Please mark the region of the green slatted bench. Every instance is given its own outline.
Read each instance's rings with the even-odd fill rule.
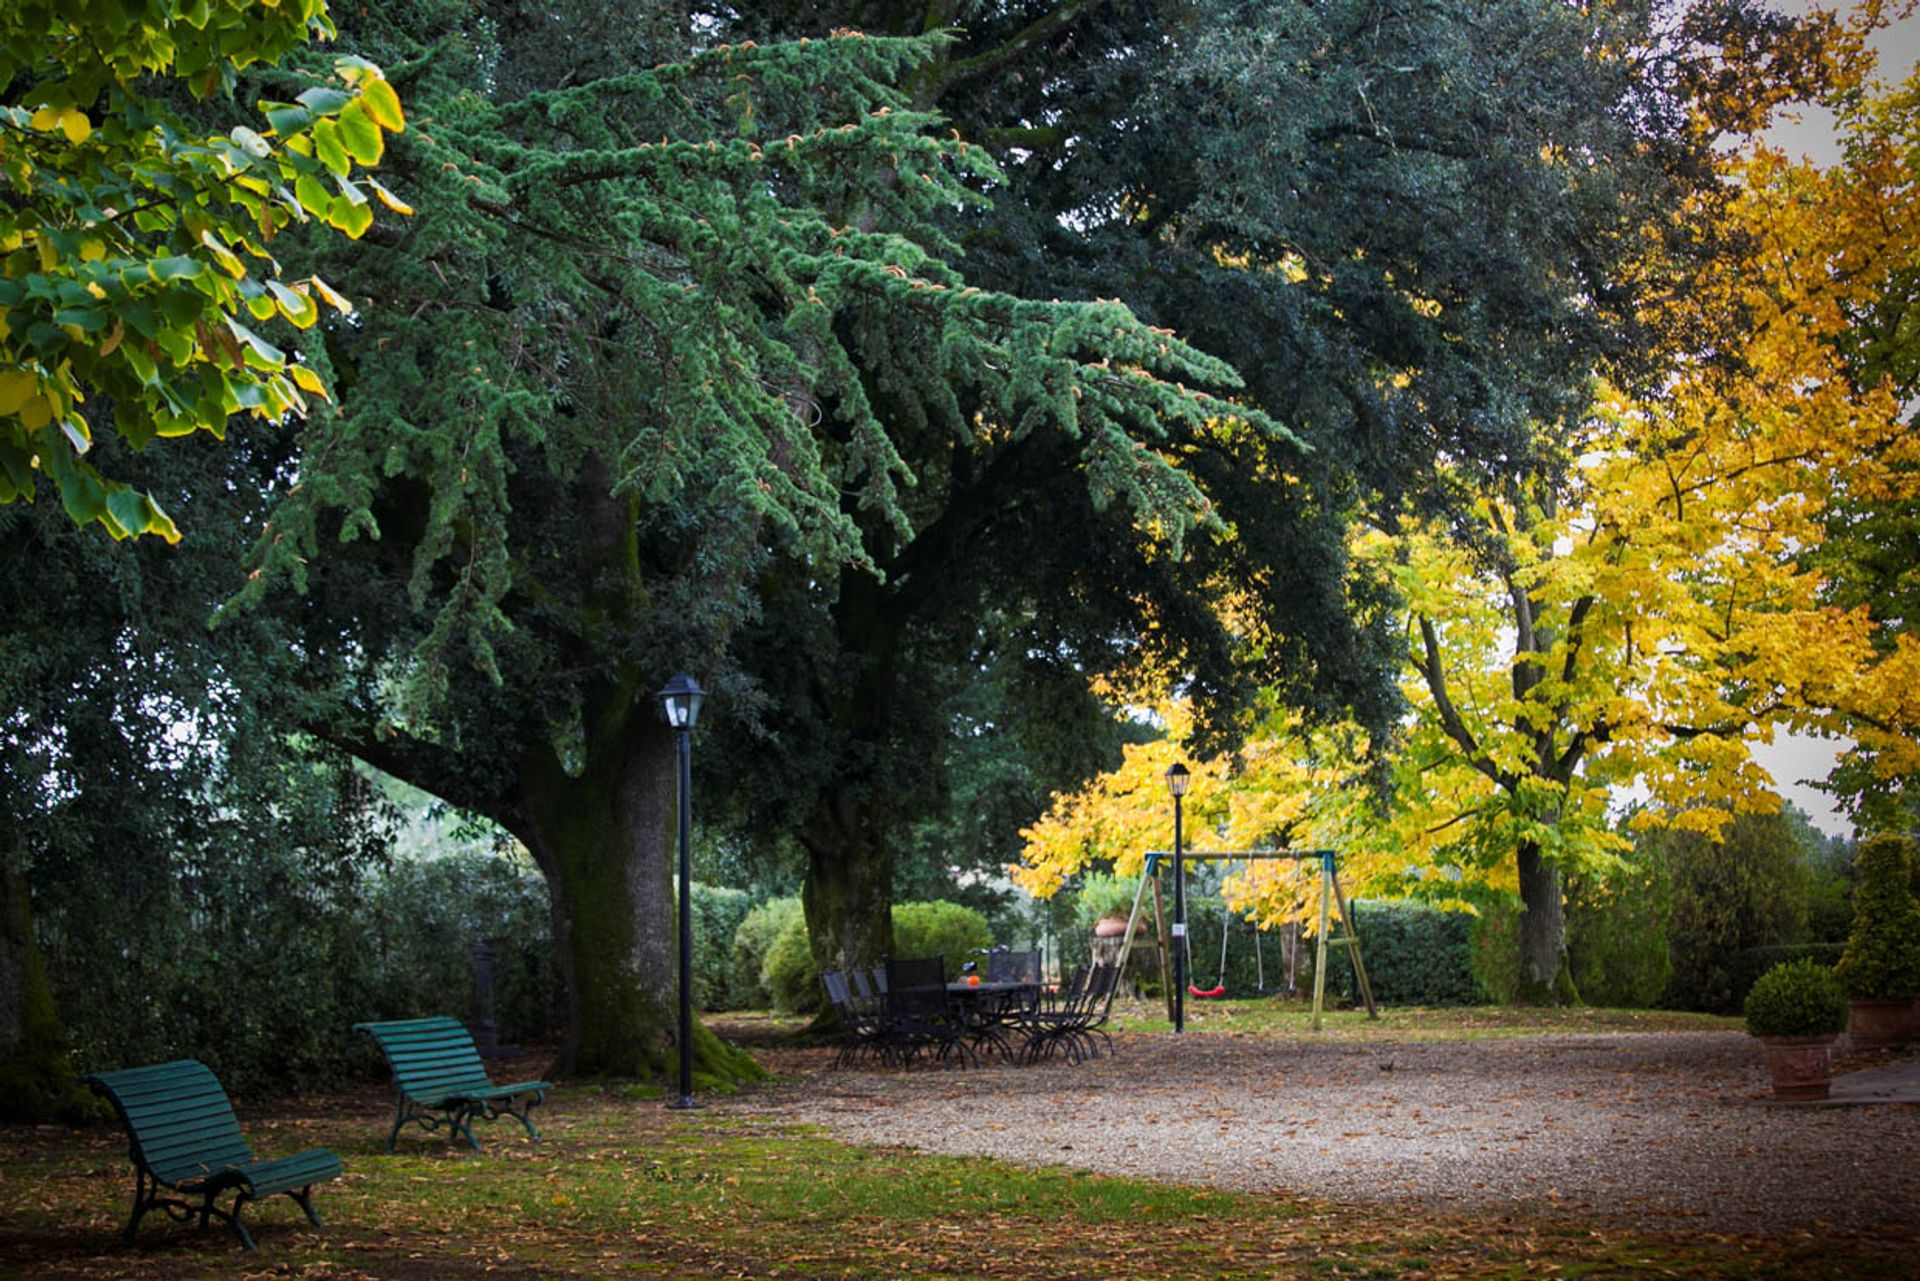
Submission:
[[[339,1157],[325,1148],[314,1148],[290,1157],[256,1161],[242,1135],[227,1094],[211,1070],[197,1060],[183,1059],[161,1064],[93,1074],[85,1078],[94,1091],[112,1102],[129,1136],[131,1159],[136,1171],[136,1196],[123,1239],[131,1245],[143,1215],[157,1207],[179,1223],[197,1217],[203,1229],[213,1216],[228,1222],[246,1250],[255,1246],[240,1217],[245,1204],[282,1192],[292,1198],[316,1227],[322,1223],[311,1201],[312,1186],[341,1174]],[[215,1199],[231,1189],[236,1195],[230,1211],[217,1207]],[[161,1193],[165,1190],[200,1199],[199,1204]]]
[[[553,1086],[543,1080],[495,1087],[488,1077],[470,1033],[460,1022],[447,1016],[405,1020],[356,1023],[354,1028],[370,1034],[383,1052],[392,1071],[398,1095],[397,1111],[386,1150],[393,1152],[403,1126],[411,1120],[430,1133],[443,1124],[463,1135],[476,1152],[480,1147],[470,1124],[476,1116],[491,1120],[503,1115],[515,1116],[535,1143],[540,1137],[528,1114]]]

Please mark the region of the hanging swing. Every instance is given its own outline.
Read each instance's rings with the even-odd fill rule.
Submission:
[[[1190,981],[1186,991],[1193,997],[1207,999],[1224,997],[1226,993],[1225,978],[1229,938],[1233,916],[1223,902],[1223,918],[1220,957],[1216,975],[1216,983],[1212,988],[1202,989]],[[1264,967],[1261,943],[1261,931],[1257,921],[1254,925],[1254,936],[1256,955],[1257,990],[1264,995]],[[1187,953],[1187,969],[1189,974],[1194,973],[1190,938],[1186,941]]]

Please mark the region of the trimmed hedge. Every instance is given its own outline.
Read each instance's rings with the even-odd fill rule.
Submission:
[[[751,1007],[752,990],[736,994],[736,977],[731,955],[738,928],[755,904],[748,891],[693,882],[690,907],[693,915],[693,973],[696,1004],[701,1010],[716,1011]]]
[[[1379,1004],[1432,1006],[1480,1004],[1489,998],[1474,976],[1471,942],[1473,916],[1410,902],[1353,901],[1351,905],[1374,1000]],[[1328,990],[1345,992],[1354,1002],[1359,999],[1348,948],[1338,945],[1329,951]]]
[[[86,1071],[190,1055],[204,1059],[235,1094],[286,1092],[384,1072],[371,1042],[347,1031],[353,1021],[447,1013],[468,1021],[474,1017],[471,947],[482,938],[495,942],[494,1010],[499,1038],[509,1042],[543,1041],[559,1033],[563,1016],[552,967],[548,894],[543,880],[528,862],[481,851],[459,851],[442,857],[346,871],[318,856],[311,862],[273,855],[150,879],[110,915],[91,904],[48,901],[37,924],[78,1069]],[[234,983],[234,975],[269,974],[272,981]]]
[[[992,936],[984,915],[976,910],[949,901],[897,904],[892,911],[897,956],[945,956],[949,981],[958,977],[962,963],[991,946]],[[787,1013],[812,1014],[823,1008],[824,990],[812,955],[807,926],[795,900],[796,907],[766,951],[761,980],[773,1007]]]
[[[1807,957],[1773,966],[1756,981],[1742,1004],[1750,1034],[1763,1037],[1824,1036],[1836,1035],[1848,1025],[1848,1002],[1832,970]]]
[[[768,900],[749,909],[735,930],[729,952],[729,999],[736,1003],[733,1008],[766,1009],[773,1004],[766,977],[767,961],[776,941],[794,920],[803,918],[803,906],[798,896]]]

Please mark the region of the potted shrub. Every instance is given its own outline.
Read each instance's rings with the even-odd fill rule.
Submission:
[[[1849,1020],[1846,999],[1834,973],[1808,957],[1776,965],[1757,980],[1746,998],[1744,1010],[1749,1032],[1762,1040],[1776,1098],[1808,1101],[1827,1097],[1830,1085],[1830,1045]]]
[[[1127,921],[1133,904],[1137,883],[1101,873],[1089,873],[1083,880],[1078,899],[1078,912],[1081,920],[1089,924],[1094,938],[1116,938],[1125,934]],[[1136,935],[1147,932],[1147,920],[1145,914],[1135,925]]]
[[[1916,993],[1920,993],[1920,907],[1916,907],[1909,881],[1913,842],[1900,836],[1881,833],[1862,842],[1856,860],[1855,915],[1848,942],[1834,973],[1850,1001],[1849,1035],[1855,1050],[1899,1046],[1913,1037]]]

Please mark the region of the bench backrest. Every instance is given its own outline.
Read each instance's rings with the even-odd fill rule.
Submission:
[[[245,1164],[253,1159],[224,1089],[210,1069],[196,1059],[183,1059],[160,1064],[89,1075],[88,1084],[112,1102],[129,1134],[135,1161],[145,1166],[160,1183],[170,1185],[225,1166]]]
[[[428,1102],[492,1087],[470,1032],[457,1020],[446,1016],[416,1019],[355,1024],[356,1028],[371,1034],[386,1056],[399,1089],[408,1096]]]

